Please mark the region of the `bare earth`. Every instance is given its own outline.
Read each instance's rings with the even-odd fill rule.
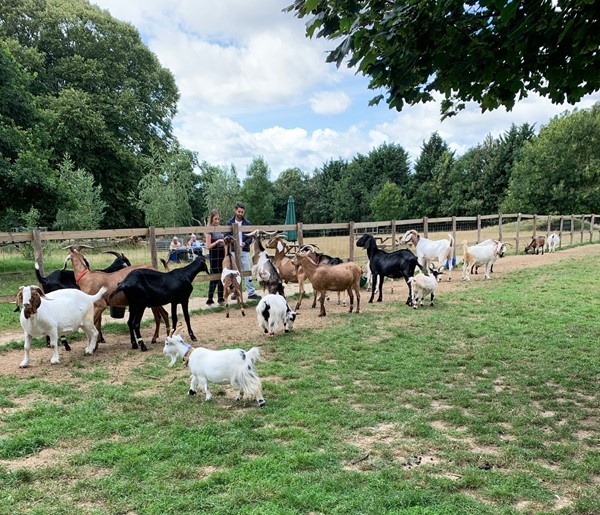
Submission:
[[[246,316],[242,317],[235,302],[229,319],[225,318],[224,310],[207,308],[205,298],[194,298],[190,304],[190,309],[203,311],[191,318],[192,327],[198,339],[197,345],[213,348],[238,347],[247,348],[267,342],[269,337],[260,330],[257,324],[255,309],[256,302],[246,308]],[[48,371],[59,380],[63,375],[71,376],[70,367],[83,358],[85,344],[83,338],[72,345],[72,352],[60,351],[61,363],[57,365],[50,365],[51,350],[35,348],[31,350],[31,363],[29,369],[18,369],[23,355],[23,350],[6,352],[0,362],[0,375],[43,376]],[[109,363],[118,363],[117,367],[129,370],[144,361],[146,355],[150,353],[162,353],[164,326],[162,326],[159,342],[153,345],[149,344],[154,327],[143,330],[142,335],[149,348],[146,354],[130,349],[129,334],[106,334],[107,343],[101,344],[94,356],[84,358]],[[496,262],[492,279],[510,271],[530,267],[536,267],[571,259],[582,259],[600,253],[600,244],[594,244],[562,250],[553,254],[508,256]],[[347,311],[348,307],[338,306],[336,293],[326,303],[327,317],[318,317],[318,309],[311,309],[312,295],[304,300],[293,330],[318,329],[340,322],[339,318],[331,315]],[[471,283],[461,281],[461,270],[455,270],[452,275],[453,279],[450,283],[444,274],[438,293],[442,296],[444,291],[468,288],[472,283],[483,280],[482,275],[471,275]],[[392,283],[386,282],[384,286],[384,301],[406,301],[407,289],[403,281],[395,281],[391,292]],[[368,304],[370,292],[361,290],[361,313],[380,312],[384,308],[378,303]],[[0,334],[0,345],[13,341],[23,341],[23,331]],[[297,293],[297,285],[286,285],[287,295]],[[105,315],[104,322],[116,321]],[[290,307],[294,307],[296,300],[290,300]],[[308,282],[306,291],[312,291]]]

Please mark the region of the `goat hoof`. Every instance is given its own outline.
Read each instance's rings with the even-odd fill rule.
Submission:
[[[71,348],[67,342],[64,342],[64,347],[65,351],[70,352],[71,350]]]
[[[141,352],[147,352],[148,350],[149,349],[145,346],[143,346],[140,348]]]
[[[189,389],[188,394],[189,395],[191,396],[196,395],[196,391],[195,391],[191,389]]]
[[[194,334],[190,334],[190,338],[192,342],[193,341],[196,342],[197,340],[197,339]]]
[[[138,345],[136,344],[132,344],[131,350],[132,348],[132,350],[136,350],[138,349]]]
[[[262,399],[258,401],[258,407],[264,407],[266,403],[267,402],[263,399]]]
[[[246,316],[244,311],[241,312],[242,316],[246,317],[244,316]]]

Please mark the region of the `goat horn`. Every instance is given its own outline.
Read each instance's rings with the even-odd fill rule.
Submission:
[[[68,261],[71,261],[71,257],[69,254],[65,259],[63,266],[63,269],[61,270],[66,270]]]
[[[173,336],[178,334],[182,331],[183,327],[183,324],[180,323],[177,328],[177,329],[174,330],[173,335]]]
[[[103,253],[111,254],[115,256],[116,257],[123,257],[123,255],[124,254],[113,251],[104,251]]]

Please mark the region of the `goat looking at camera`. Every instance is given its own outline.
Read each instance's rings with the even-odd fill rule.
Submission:
[[[241,275],[234,260],[232,252],[235,239],[231,236],[226,236],[224,239],[225,256],[222,263],[222,268],[221,281],[223,285],[226,311],[226,316],[228,319],[230,315],[229,308],[229,300],[233,293],[237,298],[237,302],[240,307],[242,316],[245,316],[244,306],[243,304],[241,288]]]

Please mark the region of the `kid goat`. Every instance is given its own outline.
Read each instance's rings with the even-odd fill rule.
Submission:
[[[430,306],[433,306],[433,301],[438,284],[438,276],[442,273],[440,269],[429,268],[430,274],[428,275],[419,272],[414,276],[409,279],[409,281],[412,285],[412,304],[414,309],[417,309],[420,304],[422,306],[425,298],[430,294]]]
[[[292,311],[283,296],[276,294],[269,294],[262,298],[256,308],[257,318],[259,327],[263,329],[269,336],[274,336],[275,330],[282,325],[286,333],[293,329],[293,325],[297,315],[296,311]]]
[[[198,385],[204,390],[206,402],[212,399],[212,395],[208,387],[208,382],[225,385],[229,384],[235,388],[240,389],[235,400],[240,401],[244,395],[250,398],[255,398],[259,407],[265,406],[265,401],[262,394],[262,385],[260,379],[254,370],[254,363],[260,358],[260,351],[256,346],[247,351],[240,349],[234,349],[212,350],[200,347],[194,348],[183,340],[179,334],[172,334],[166,338],[162,354],[171,358],[169,366],[173,366],[179,356],[185,366],[186,362],[191,372],[191,381],[189,395],[195,395]]]
[[[24,332],[24,358],[20,365],[21,369],[29,366],[30,360],[29,356],[32,338],[49,335],[53,353],[50,364],[58,364],[60,360],[58,349],[58,337],[82,329],[88,339],[88,344],[85,350],[85,354],[93,354],[98,336],[98,332],[94,324],[94,302],[98,301],[107,290],[103,287],[94,295],[89,295],[79,290],[73,289],[64,289],[46,294],[37,286],[21,286],[16,298],[16,311],[21,310],[20,322]]]
[[[236,295],[238,306],[240,306],[242,316],[245,316],[244,306],[243,304],[241,288],[241,275],[238,269],[232,253],[232,249],[234,244],[234,238],[231,236],[226,236],[224,240],[225,256],[222,263],[222,268],[221,281],[224,288],[224,292],[226,312],[226,318],[229,318],[230,314],[229,309],[229,300],[232,294]]]

